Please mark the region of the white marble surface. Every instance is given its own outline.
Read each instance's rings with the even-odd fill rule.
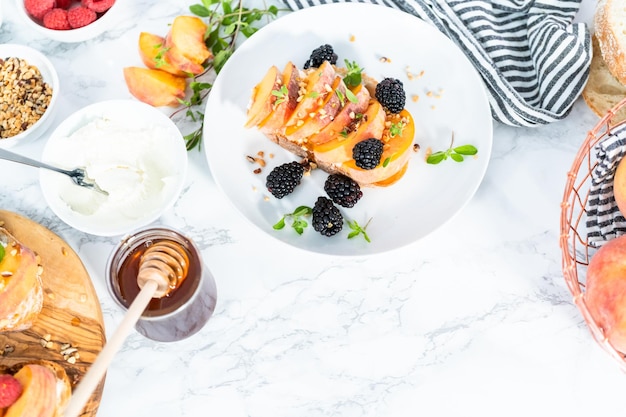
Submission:
[[[317,255],[286,247],[249,226],[217,190],[202,153],[191,151],[187,186],[176,205],[160,221],[183,230],[197,242],[216,279],[219,293],[216,314],[198,335],[176,344],[154,343],[133,332],[109,370],[98,416],[155,417],[217,415],[222,417],[411,416],[542,416],[625,415],[626,376],[593,341],[563,281],[559,244],[559,212],[566,175],[577,149],[597,119],[580,99],[567,120],[538,128],[515,128],[494,124],[494,149],[486,176],[475,197],[452,221],[424,240],[389,253],[357,259]],[[164,32],[174,16],[186,12],[193,2],[170,0],[125,2],[125,19],[99,38],[79,44],[60,44],[40,37],[22,28],[11,0],[1,0],[4,11],[0,42],[26,43],[46,53],[59,70],[63,89],[55,124],[80,107],[99,100],[130,97],[122,78],[122,67],[139,63],[135,41],[140,31]],[[124,313],[113,304],[102,281],[106,260],[117,240],[82,234],[63,224],[44,204],[36,170],[0,160],[0,170],[11,172],[0,180],[0,207],[35,219],[65,239],[82,258],[98,290],[109,336]],[[45,138],[14,150],[38,158]],[[594,0],[584,0],[579,19],[590,23]]]

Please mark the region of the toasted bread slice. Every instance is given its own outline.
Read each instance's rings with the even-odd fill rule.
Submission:
[[[30,249],[20,242],[8,231],[0,226],[0,244],[3,249],[4,255],[0,261],[0,332],[19,331],[30,328],[40,313],[43,305],[43,292],[41,276],[41,268],[39,264],[39,257]]]

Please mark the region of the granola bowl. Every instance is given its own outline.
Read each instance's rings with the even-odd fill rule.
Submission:
[[[0,112],[0,148],[9,148],[22,143],[29,142],[38,138],[49,128],[54,119],[54,110],[59,94],[59,77],[53,65],[48,58],[38,51],[28,46],[16,44],[0,44],[0,79],[5,85],[0,93],[1,97],[0,103],[8,103],[7,108]],[[25,105],[19,104],[25,102],[29,104]]]
[[[62,29],[53,29],[46,26],[43,19],[41,10],[37,10],[34,17],[33,10],[29,12],[25,0],[15,0],[15,5],[23,23],[31,29],[47,38],[58,42],[69,43],[76,43],[86,41],[97,37],[113,27],[119,20],[121,2],[113,0],[86,0],[82,2],[79,0],[70,0],[65,10],[58,6],[55,10],[60,14],[67,13],[72,9],[85,8],[84,4],[97,4],[94,6],[89,6],[94,9],[90,19],[84,14],[72,20],[82,21],[83,26],[73,28],[69,27]],[[65,18],[65,24],[69,25],[67,14],[64,18],[60,19],[57,15],[53,21],[59,22]],[[44,2],[33,1],[32,3],[38,5],[44,4]]]

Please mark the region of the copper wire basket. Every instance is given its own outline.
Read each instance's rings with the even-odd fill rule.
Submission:
[[[580,311],[595,340],[609,355],[617,361],[622,370],[626,372],[626,356],[614,349],[605,336],[603,330],[592,317],[584,299],[586,271],[590,258],[597,249],[589,243],[586,227],[586,210],[589,194],[592,172],[598,163],[595,151],[596,145],[611,133],[620,123],[613,123],[614,116],[626,103],[626,98],[615,105],[597,124],[587,135],[585,140],[577,153],[568,175],[561,207],[561,226],[560,245],[562,252],[562,266],[564,277],[569,289],[573,295],[573,301]]]

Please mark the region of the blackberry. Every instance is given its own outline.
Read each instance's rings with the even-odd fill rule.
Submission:
[[[357,166],[363,169],[369,170],[374,168],[379,165],[383,150],[383,143],[381,140],[374,138],[370,138],[357,143],[352,149],[352,156]]]
[[[304,172],[304,168],[300,163],[293,161],[294,162],[285,163],[274,168],[268,175],[266,179],[266,187],[274,197],[280,199],[293,192],[296,186],[300,184]]]
[[[375,97],[383,106],[386,109],[390,112],[396,114],[401,112],[405,108],[406,95],[401,81],[394,78],[385,78],[375,86]]]
[[[304,69],[313,68],[318,68],[324,61],[328,61],[332,64],[336,64],[338,58],[337,54],[335,54],[332,46],[328,44],[324,44],[313,50],[309,59],[305,63],[303,67]]]
[[[323,196],[319,196],[312,210],[312,222],[314,230],[319,231],[322,235],[330,237],[341,231],[343,226],[343,217],[341,213],[331,200]]]
[[[324,189],[333,202],[347,208],[353,207],[363,195],[359,185],[353,179],[341,174],[330,174],[326,180],[324,187]]]

